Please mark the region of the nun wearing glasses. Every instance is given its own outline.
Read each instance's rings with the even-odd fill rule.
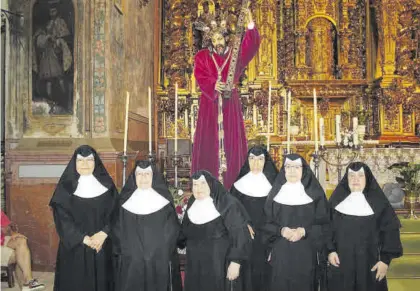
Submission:
[[[177,260],[175,253],[177,239],[179,235],[180,227],[175,210],[173,199],[161,175],[152,163],[148,161],[138,161],[120,194],[117,207],[117,216],[113,228],[112,236],[114,249],[116,272],[115,291],[164,291],[181,290],[180,275]]]
[[[329,264],[328,269],[328,290],[333,291],[337,290],[344,291],[387,291],[386,274],[392,259],[400,257],[403,251],[400,239],[400,223],[398,218],[389,202],[368,166],[360,162],[354,162],[349,165],[343,178],[333,193],[329,201],[331,220],[328,233],[327,247]]]
[[[268,258],[269,264],[272,266],[269,291],[314,291],[316,287],[317,252],[321,249],[322,227],[328,223],[327,202],[324,191],[306,161],[300,156],[296,154],[289,154],[285,158],[281,169],[268,196],[265,206],[265,214],[267,218],[267,222],[264,227],[265,235],[270,247],[270,253]]]
[[[105,168],[97,152],[91,147],[86,144],[76,149],[70,161],[60,179],[50,202],[53,212],[56,229],[60,239],[58,250],[54,286],[54,291],[70,291],[74,290],[87,291],[112,291],[113,285],[112,248],[111,241],[108,237],[111,231],[111,222],[115,211],[115,207],[118,194],[112,179]]]

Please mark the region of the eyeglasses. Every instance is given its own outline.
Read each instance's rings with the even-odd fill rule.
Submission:
[[[286,168],[284,169],[291,170],[298,170],[303,167],[301,166],[294,166],[288,165],[284,167]]]

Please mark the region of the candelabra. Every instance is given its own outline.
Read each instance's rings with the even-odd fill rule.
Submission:
[[[319,151],[316,150],[312,155],[315,167],[315,175],[318,180],[319,180],[319,168],[320,158]]]
[[[174,169],[174,186],[177,191],[178,189],[178,166],[180,165],[181,159],[177,152],[176,151],[172,157],[171,155],[171,160],[173,161]]]
[[[123,152],[120,156],[121,161],[122,159],[123,165],[123,173],[122,171],[123,184],[122,186],[124,187],[126,182],[126,178],[127,164],[130,157],[136,157],[138,155],[138,151],[132,153],[130,154],[125,153],[127,152]]]
[[[154,165],[155,163],[156,165],[156,154],[152,153],[154,152],[149,152],[148,157],[149,162]]]
[[[361,146],[346,147],[342,145],[337,143],[334,149],[335,149],[335,158],[338,163],[334,163],[328,158],[329,156],[327,148],[325,146],[321,146],[319,152],[316,152],[312,155],[314,159],[315,167],[315,174],[319,179],[319,166],[321,159],[329,165],[337,168],[338,182],[339,183],[341,179],[341,173],[342,167],[346,167],[356,159],[359,155],[359,153],[362,148]],[[342,151],[345,149],[350,149],[352,156],[346,161],[342,163]]]

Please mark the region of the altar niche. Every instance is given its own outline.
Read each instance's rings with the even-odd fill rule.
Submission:
[[[43,1],[39,0],[34,3],[32,11],[32,102],[32,115],[72,115],[74,103],[73,101],[74,81],[74,25],[75,21],[73,4],[71,0],[55,0]]]

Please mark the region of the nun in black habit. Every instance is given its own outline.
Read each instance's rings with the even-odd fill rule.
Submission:
[[[112,246],[111,241],[108,237],[110,233],[110,225],[114,211],[118,194],[113,181],[95,150],[86,144],[77,149],[61,177],[50,202],[53,212],[57,232],[60,238],[57,257],[54,287],[54,291],[106,291],[113,290]]]
[[[175,209],[173,199],[160,173],[149,161],[138,161],[121,192],[118,202],[116,219],[113,228],[114,253],[116,257],[116,291],[164,291],[181,290],[181,283],[178,260],[176,252],[176,244],[180,229],[178,218]]]
[[[239,201],[225,190],[222,184],[207,171],[198,171],[192,175],[193,194],[188,201],[187,209],[182,222],[183,244],[187,246],[185,280],[185,291],[237,291],[250,290],[250,278],[241,267],[249,258],[252,246],[251,237],[247,225],[247,218]]]
[[[387,291],[386,273],[391,260],[402,255],[402,247],[400,239],[400,222],[388,200],[377,182],[368,166],[360,162],[356,162],[349,165],[343,178],[333,193],[329,201],[331,218],[328,234],[327,246],[329,263],[328,270],[328,288],[332,291],[338,290],[343,291]]]
[[[267,260],[268,255],[267,250],[268,246],[263,241],[262,231],[266,221],[264,210],[265,202],[274,182],[278,171],[271,157],[265,148],[258,146],[253,146],[248,153],[248,158],[244,164],[236,181],[233,185],[230,192],[234,196],[241,202],[249,216],[249,224],[252,228],[254,237],[252,244],[252,254],[249,262],[245,267],[249,267],[251,271],[252,286],[251,290],[258,291],[264,291],[268,289],[269,275],[269,266]]]
[[[316,277],[317,259],[317,253],[321,248],[321,227],[328,222],[327,201],[323,190],[306,161],[300,156],[296,154],[289,154],[285,158],[281,169],[268,196],[265,206],[265,211],[267,222],[264,228],[265,236],[270,245],[271,249],[268,259],[272,267],[269,291],[314,291],[317,287]]]

